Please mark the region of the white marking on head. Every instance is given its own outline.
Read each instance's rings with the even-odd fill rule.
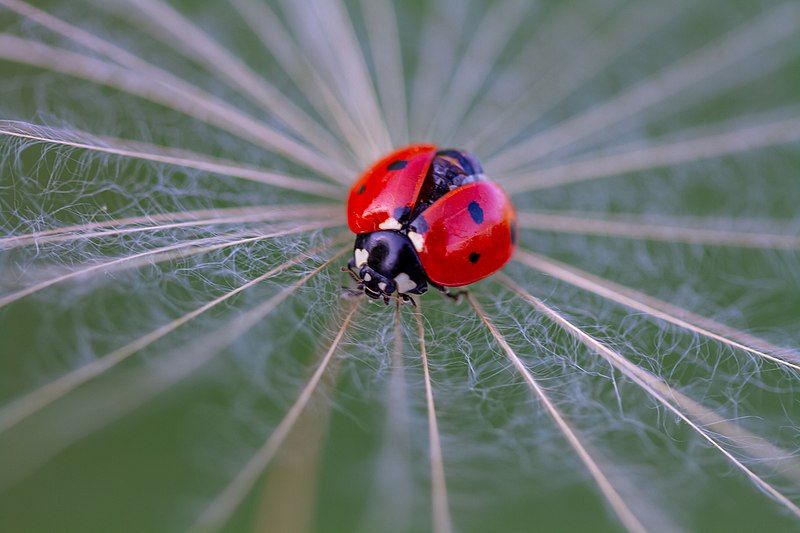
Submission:
[[[419,233],[412,231],[408,233],[408,237],[411,242],[418,253],[421,253],[424,248],[424,237]]]
[[[396,219],[391,217],[379,225],[379,228],[383,230],[402,230],[402,224]]]
[[[362,249],[355,249],[354,255],[356,266],[360,268],[361,267],[366,264],[369,256],[369,254],[366,250]]]
[[[386,288],[387,288],[387,284],[384,282],[380,282],[378,285],[378,286],[380,290],[385,292]]]
[[[372,280],[372,276],[368,273],[366,275],[365,273],[363,280],[368,282]]]
[[[407,293],[415,288],[416,288],[417,284],[411,280],[409,276],[405,273],[400,273],[394,280],[398,288],[398,292],[402,294]]]

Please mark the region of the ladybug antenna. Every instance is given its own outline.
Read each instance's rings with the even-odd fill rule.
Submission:
[[[362,280],[349,266],[347,267],[342,267],[340,271],[348,273],[353,280],[357,283],[361,284]],[[363,285],[359,285],[360,288],[363,288]]]

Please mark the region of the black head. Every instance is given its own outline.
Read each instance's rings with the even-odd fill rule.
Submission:
[[[427,289],[427,278],[411,242],[405,235],[395,231],[381,231],[372,233],[357,235],[354,247],[354,256],[347,265],[359,283],[359,287],[371,298],[388,300],[393,294],[406,300],[410,294],[423,294]]]

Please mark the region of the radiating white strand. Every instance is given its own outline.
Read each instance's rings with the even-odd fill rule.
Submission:
[[[622,285],[591,274],[572,266],[521,249],[515,256],[516,260],[536,270],[577,287],[641,312],[652,317],[722,343],[732,348],[745,351],[789,369],[800,372],[800,352],[777,346],[763,339],[715,321]]]
[[[422,17],[416,66],[413,78],[410,110],[410,136],[412,141],[431,141],[423,138],[431,117],[437,113],[436,107],[452,75],[458,51],[467,34],[463,28],[472,28],[468,21],[468,13],[473,7],[473,0],[466,0],[458,2],[449,2],[445,0],[428,0]]]
[[[289,208],[272,209],[268,207],[237,215],[230,215],[210,218],[161,224],[93,231],[61,233],[32,239],[28,236],[18,236],[12,237],[11,246],[5,244],[6,239],[0,239],[0,250],[6,250],[13,247],[18,247],[22,243],[38,246],[62,242],[72,242],[80,240],[94,239],[142,233],[161,232],[168,230],[184,228],[195,228],[205,226],[241,225],[249,223],[275,221],[282,222],[299,219],[307,222],[310,219],[324,219],[325,215],[336,217],[340,208],[332,208],[326,211],[315,206],[286,206]]]
[[[681,227],[677,225],[680,221],[669,223],[664,219],[654,222],[646,217],[627,215],[611,217],[593,217],[551,213],[522,212],[518,214],[520,228],[552,232],[627,238],[676,243],[697,244],[715,246],[726,246],[761,249],[773,249],[800,250],[800,237],[796,234],[769,234],[746,231],[737,231],[713,229],[702,227]],[[729,221],[732,226],[738,222],[735,218]]]
[[[114,219],[106,219],[98,221],[59,227],[0,238],[0,250],[7,250],[26,245],[46,243],[70,238],[79,239],[90,233],[100,233],[107,228],[123,228],[127,226],[135,226],[145,232],[156,224],[166,224],[207,220],[211,218],[226,219],[242,216],[271,213],[278,220],[283,221],[298,218],[324,218],[328,216],[335,217],[341,209],[340,206],[330,212],[324,205],[314,206],[312,211],[307,211],[311,204],[301,205],[288,205],[284,204],[277,207],[268,205],[228,208],[191,210],[175,212],[160,212],[150,215],[133,216]],[[142,228],[137,225],[149,225]]]
[[[373,160],[392,149],[391,142],[383,115],[380,109],[363,51],[346,8],[340,0],[299,0],[290,2],[284,0],[284,4],[294,15],[295,27],[300,24],[306,27],[302,30],[306,35],[311,27],[320,33],[317,37],[316,53],[319,58],[318,65],[324,68],[330,77],[337,82],[340,96],[348,101],[350,112],[355,113],[375,141],[380,152],[374,155]]]
[[[554,70],[561,72],[566,64],[571,68],[565,59],[569,57],[569,52],[575,49],[581,49],[587,39],[586,32],[603,17],[598,11],[614,2],[590,2],[577,5],[575,1],[568,0],[545,10],[533,19],[521,48],[509,59],[497,65],[497,71],[488,81],[487,89],[471,109],[460,118],[456,141],[452,145],[463,146],[472,152],[485,139],[478,139],[478,133],[499,119],[499,115],[509,116],[508,112],[512,106],[518,112],[510,115],[512,122],[528,102],[526,96],[534,86],[541,82],[543,78],[550,78]],[[502,131],[512,128],[512,124],[504,122]],[[559,69],[552,63],[558,63]],[[587,49],[584,54],[591,52]],[[490,152],[482,150],[484,154]]]
[[[171,46],[175,47],[204,68],[216,74],[228,85],[280,120],[323,154],[343,162],[349,161],[340,143],[277,88],[255,72],[243,61],[224,47],[175,9],[160,0],[88,0],[94,4],[106,9],[117,6],[138,15],[151,35]]]
[[[430,373],[422,312],[418,303],[418,309],[415,315],[418,333],[420,356],[422,361],[426,395],[429,440],[433,518],[433,533],[451,533],[453,530],[448,501],[448,495],[441,442],[437,419],[433,388]]]
[[[376,74],[376,80],[381,103],[391,137],[394,146],[405,146],[409,139],[407,117],[408,111],[403,60],[402,47],[395,8],[391,0],[361,0],[360,4],[364,17],[371,48],[373,62]]]
[[[491,77],[488,88],[472,109],[461,118],[458,141],[455,145],[467,147],[471,152],[480,144],[483,154],[492,153],[485,149],[485,139],[478,138],[478,133],[486,129],[490,124],[499,121],[501,115],[510,119],[503,122],[503,132],[511,128],[521,119],[518,114],[527,114],[527,109],[533,88],[543,82],[552,83],[556,73],[571,72],[576,69],[570,56],[581,50],[580,57],[593,53],[593,47],[586,46],[591,40],[589,34],[599,22],[603,21],[616,5],[618,0],[579,3],[574,0],[567,0],[545,10],[534,19],[520,48],[511,58],[499,65],[497,73]],[[518,112],[513,114],[508,113],[512,107]]]
[[[344,69],[343,73],[351,89],[355,91],[359,99],[359,107],[366,107],[370,125],[373,129],[382,155],[392,149],[391,137],[388,131],[384,114],[378,102],[378,98],[372,81],[363,50],[360,44],[352,21],[342,0],[311,0],[314,4],[320,15],[321,20],[325,21],[324,28],[330,30],[330,40]]]
[[[269,238],[328,228],[339,225],[339,222],[326,221],[306,224],[275,232],[271,232],[238,240],[229,240],[235,234],[183,241],[172,245],[161,247],[107,261],[89,265],[48,279],[0,298],[0,309],[21,299],[58,284],[98,272],[117,271],[121,269],[131,269],[140,267],[145,265],[154,264],[201,253],[205,253],[234,246],[255,242]],[[257,230],[250,230],[246,233],[257,233]],[[188,253],[183,251],[189,249]]]
[[[445,144],[451,141],[457,125],[468,110],[494,68],[499,58],[524,22],[529,20],[528,13],[535,9],[529,0],[502,0],[489,6],[480,22],[472,35],[448,86],[442,94],[436,112],[427,128],[425,138],[440,140]]]
[[[770,10],[755,20],[727,34],[721,39],[686,57],[655,75],[640,82],[616,96],[587,110],[541,134],[536,135],[502,152],[488,161],[487,166],[497,174],[507,173],[528,165],[547,154],[553,153],[597,132],[622,122],[689,89],[700,82],[710,79],[759,52],[797,34],[800,29],[800,3],[788,2]],[[744,68],[736,74],[746,77],[754,70]],[[796,54],[788,54],[781,58],[781,63],[786,61]]]
[[[353,171],[337,162],[321,155],[303,144],[242,112],[238,109],[195,87],[189,85],[150,65],[147,70],[126,68],[85,55],[7,34],[0,34],[0,58],[45,69],[114,88],[164,106],[224,130],[247,141],[288,158],[301,165],[344,185],[351,182]]]
[[[662,393],[663,387],[652,387],[650,380],[644,378],[640,368],[619,353],[613,350],[569,321],[562,315],[536,298],[515,287],[513,283],[508,285],[538,310],[599,355],[620,372],[647,392],[650,396],[684,422],[695,432],[721,453],[733,466],[744,474],[762,490],[784,506],[796,516],[800,518],[800,508],[796,505],[792,501],[730,453],[724,446],[718,442],[710,432],[691,419],[684,411],[674,405],[670,398]]]
[[[795,117],[769,123],[750,125],[734,131],[722,131],[711,135],[624,152],[591,157],[557,166],[527,173],[510,176],[506,183],[509,192],[518,193],[571,184],[601,178],[665,167],[670,167],[692,162],[727,156],[768,147],[800,142],[800,118]]]
[[[383,393],[384,420],[381,435],[381,443],[372,471],[369,496],[363,506],[367,510],[356,529],[362,531],[379,531],[391,524],[391,531],[408,531],[416,521],[412,514],[415,507],[413,502],[417,488],[412,478],[413,462],[416,458],[410,449],[411,439],[410,414],[404,348],[404,334],[401,313],[402,305],[399,300],[393,300],[396,304],[393,314],[386,319],[387,332],[391,328],[393,338],[387,339],[385,345],[389,358],[381,360]]]
[[[160,146],[123,139],[95,136],[86,132],[56,129],[20,121],[0,120],[0,135],[50,143],[102,153],[172,165],[256,182],[296,192],[316,195],[325,198],[341,198],[343,191],[341,187],[310,179],[302,178],[243,165],[232,161],[213,158],[191,151]]]
[[[472,295],[468,294],[468,301],[489,330],[494,338],[504,351],[512,364],[542,404],[573,450],[590,473],[602,494],[621,522],[629,532],[642,533],[648,531],[631,510],[627,503],[617,491],[586,447],[550,398],[548,393],[541,386],[495,325]]]
[[[195,531],[209,532],[221,530],[255,485],[293,428],[314,394],[330,364],[359,306],[356,302],[346,314],[342,324],[314,373],[304,387],[297,399],[264,444],[217,497],[210,504],[200,516],[191,529]]]
[[[299,49],[296,44],[294,38],[286,29],[283,23],[267,3],[256,0],[229,0],[244,21],[256,35],[267,50],[315,109],[326,121],[330,128],[338,130],[347,141],[350,149],[362,163],[370,161],[371,153],[377,152],[377,147],[369,148],[370,138],[355,123],[328,83]]]
[[[265,273],[186,314],[109,353],[99,357],[91,362],[66,373],[44,385],[39,387],[4,406],[0,407],[0,433],[4,432],[88,382],[109,371],[142,350],[168,335],[196,318],[247,290],[312,257],[330,247],[324,246],[298,254]]]
[[[49,439],[37,439],[36,443],[25,449],[10,467],[0,471],[0,489],[8,487],[33,472],[43,464],[80,440],[98,431],[168,390],[177,383],[189,377],[213,360],[217,355],[239,339],[273,312],[284,302],[317,275],[350,250],[345,247],[329,259],[257,306],[239,315],[216,330],[201,336],[187,346],[183,346],[153,361],[153,366],[132,368],[122,379],[114,381],[111,385],[87,398],[80,398],[73,406],[72,417],[64,420]]]
[[[373,161],[387,152],[382,147],[382,138],[376,127],[374,116],[370,117],[370,110],[362,102],[363,95],[358,90],[362,85],[354,85],[353,74],[349,73],[342,63],[348,54],[342,50],[342,45],[334,40],[338,37],[331,35],[330,21],[319,10],[323,8],[331,9],[331,6],[320,6],[318,0],[282,0],[281,4],[292,32],[297,38],[297,42],[302,48],[302,52],[312,63],[314,67],[335,90],[338,98],[345,106],[348,113],[366,137],[369,150],[365,159]],[[357,60],[355,67],[351,59],[349,67],[358,69]],[[340,25],[338,31],[344,29]]]
[[[486,106],[477,106],[465,120],[464,130],[471,133],[464,141],[470,150],[492,154],[519,135],[528,127],[550,110],[554,109],[579,88],[606,69],[635,46],[656,33],[673,21],[682,13],[688,2],[677,0],[668,4],[653,2],[638,2],[627,8],[613,21],[609,29],[599,29],[575,42],[575,36],[582,34],[574,27],[576,14],[569,12],[542,30],[544,37],[533,42],[546,54],[541,67],[537,61],[536,75],[517,98],[500,110]],[[555,49],[553,43],[559,39],[568,41]],[[518,67],[523,58],[519,58],[516,63],[510,63],[509,69]],[[590,20],[577,20],[583,25],[591,24],[594,20],[593,16]]]
[[[677,406],[703,425],[707,430],[718,434],[737,447],[748,452],[750,456],[763,462],[779,475],[784,476],[796,483],[800,484],[800,463],[796,452],[783,449],[764,438],[751,432],[737,424],[724,418],[714,411],[672,387],[656,375],[639,366],[631,364],[628,368],[665,397],[674,401]],[[532,305],[537,305],[541,301],[504,274],[499,272],[498,279],[516,294]],[[624,360],[625,358],[618,354]]]

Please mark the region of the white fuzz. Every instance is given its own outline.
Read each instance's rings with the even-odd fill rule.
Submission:
[[[399,293],[407,293],[412,290],[417,286],[410,278],[406,273],[400,273],[394,280],[396,284]]]
[[[359,268],[365,265],[367,262],[369,255],[368,251],[361,249],[356,249],[354,252],[354,257],[356,265]]]
[[[413,231],[408,233],[408,237],[411,242],[418,253],[422,252],[424,248],[424,244],[425,240],[423,235]]]
[[[402,229],[402,225],[399,221],[394,218],[390,217],[378,226],[383,230],[396,230],[398,231]]]

